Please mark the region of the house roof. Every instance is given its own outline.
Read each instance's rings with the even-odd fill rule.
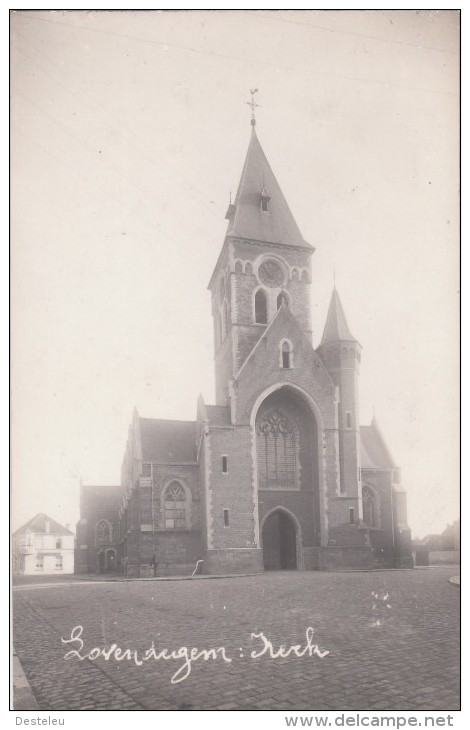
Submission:
[[[197,425],[195,421],[181,421],[157,419],[139,418],[142,449],[142,457],[144,462],[162,462],[171,463],[196,462],[197,458],[196,451],[196,431]]]
[[[334,288],[331,297],[321,344],[337,341],[356,341],[350,332],[339,295],[335,286]]]
[[[74,533],[44,513],[39,513],[16,531],[14,534],[24,533],[28,531],[35,533],[39,533],[61,535],[73,535]],[[46,531],[46,522],[49,522],[49,529]]]
[[[206,410],[208,418],[210,425],[217,426],[231,426],[231,419],[230,408],[227,406],[211,406],[207,405]]]
[[[370,426],[360,426],[361,444],[361,467],[364,469],[370,468],[389,469],[397,468],[392,458],[378,427],[375,416]]]
[[[230,205],[227,215],[229,219],[227,235],[264,242],[293,245],[313,250],[312,246],[305,242],[262,149],[256,133],[253,126],[250,141],[242,173],[234,203]],[[262,196],[267,202],[268,211],[263,211],[261,206]]]

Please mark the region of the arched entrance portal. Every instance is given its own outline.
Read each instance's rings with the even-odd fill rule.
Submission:
[[[262,531],[263,556],[264,566],[264,570],[292,570],[297,569],[297,545],[296,528],[293,520],[287,512],[281,509],[277,509],[268,516],[264,523]]]

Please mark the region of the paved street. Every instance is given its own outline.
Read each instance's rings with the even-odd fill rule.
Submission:
[[[202,580],[96,583],[77,582],[15,587],[14,599],[14,646],[41,710],[101,709],[116,710],[266,709],[287,710],[459,710],[459,588],[447,581],[457,570],[451,567],[439,569],[359,573],[281,572],[249,577]],[[108,657],[63,660],[67,651],[81,649],[78,640],[65,646],[60,637],[69,638],[74,626],[83,626],[81,657],[95,647],[108,648]],[[186,662],[182,646],[204,650],[225,648]],[[111,644],[138,652],[139,666],[111,648]],[[300,644],[286,657],[271,658],[265,641],[271,640],[274,652]],[[309,645],[305,634],[309,626],[315,630]],[[267,637],[250,638],[252,632]],[[166,660],[160,653],[167,648]],[[252,659],[251,653],[263,654]]]

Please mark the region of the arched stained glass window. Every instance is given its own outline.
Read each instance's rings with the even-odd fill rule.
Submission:
[[[363,512],[363,519],[367,526],[372,527],[377,527],[378,521],[377,506],[376,501],[376,497],[373,491],[368,487],[364,486],[362,490]]]
[[[170,483],[165,492],[164,504],[165,522],[165,528],[177,530],[180,529],[186,529],[187,523],[187,504],[186,493],[182,485],[177,480]]]
[[[265,413],[257,424],[257,443],[259,488],[266,489],[292,490],[298,488],[299,439],[298,430],[294,422],[283,412],[276,408]]]
[[[112,532],[110,523],[106,520],[102,520],[97,523],[96,528],[96,544],[101,545],[108,544],[112,542]]]
[[[260,289],[256,292],[255,297],[255,322],[262,324],[267,324],[267,302],[266,295],[264,291]]]

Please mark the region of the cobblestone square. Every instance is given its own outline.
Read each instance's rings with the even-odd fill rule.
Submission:
[[[369,710],[459,710],[459,588],[448,581],[456,571],[450,568],[359,573],[277,572],[234,578],[155,581],[90,582],[75,580],[17,586],[14,590],[14,645],[40,710]],[[137,652],[141,660],[154,641],[155,654],[139,665],[114,651],[108,657],[63,660],[67,651],[80,648],[78,642],[62,644],[76,626],[83,626],[81,656],[95,647],[110,649],[111,645]],[[181,651],[176,658],[154,660],[163,649],[179,651],[180,647],[197,648],[200,656],[189,662],[191,672],[181,681],[172,684],[171,678],[179,679],[189,670]],[[272,644],[272,653],[295,646],[288,656],[272,658],[263,638],[250,635],[263,634]],[[309,645],[317,644],[320,651],[309,650],[306,634],[310,626],[314,632]],[[200,655],[201,650],[220,649],[214,654]]]

